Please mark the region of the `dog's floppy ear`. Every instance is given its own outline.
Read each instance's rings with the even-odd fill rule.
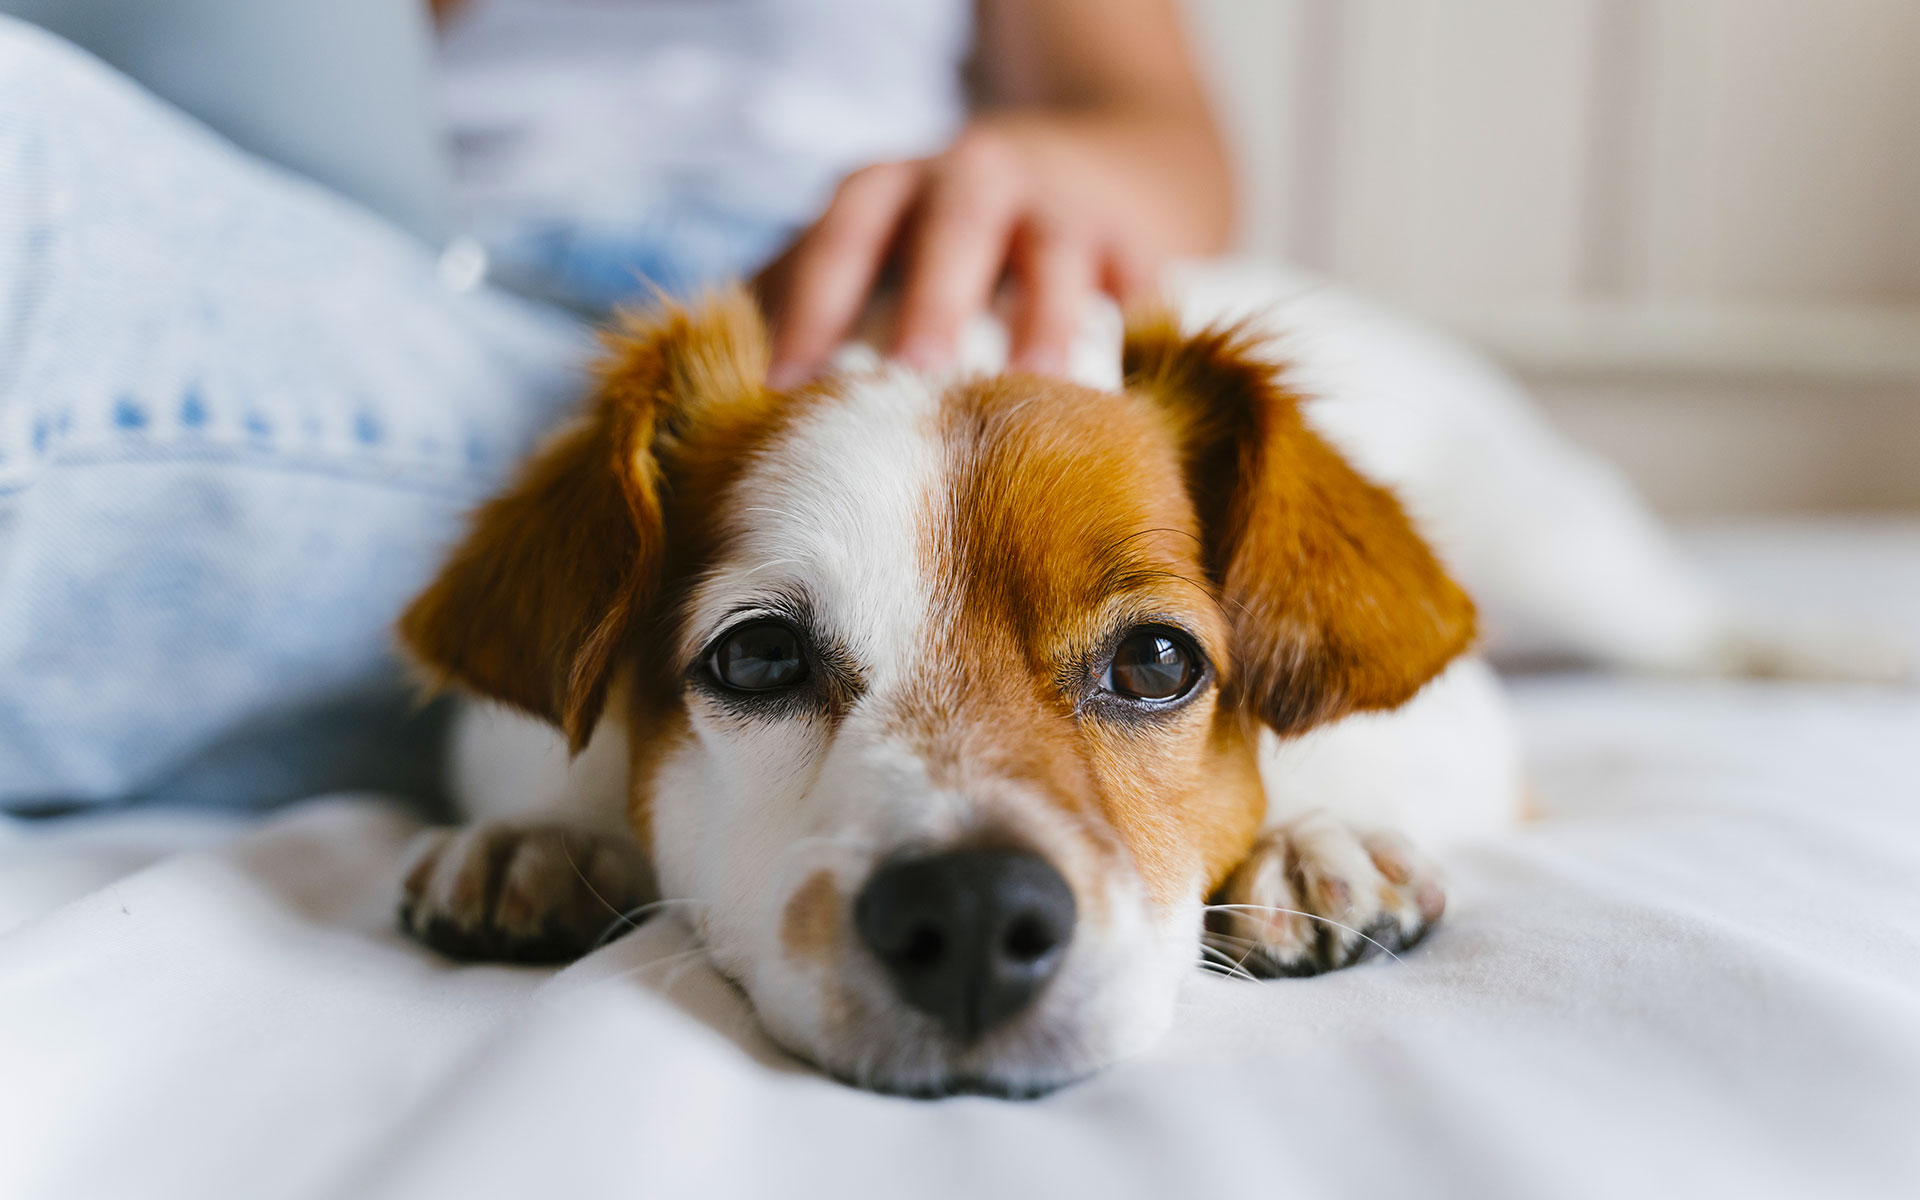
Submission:
[[[1161,402],[1184,449],[1183,469],[1207,539],[1208,570],[1223,597],[1235,638],[1234,694],[1280,734],[1295,733],[1348,713],[1391,708],[1406,701],[1474,639],[1474,610],[1468,597],[1446,574],[1390,493],[1366,480],[1302,421],[1299,399],[1282,385],[1277,367],[1258,358],[1256,337],[1244,326],[1213,328],[1187,337],[1166,314],[1152,313],[1130,320],[1124,350],[1126,386]]]
[[[582,418],[557,436],[525,466],[516,482],[474,514],[469,531],[431,585],[410,605],[397,626],[402,642],[442,685],[451,683],[523,710],[562,728],[575,752],[584,746],[602,709],[617,651],[658,588],[667,539],[663,484],[690,431],[728,408],[752,408],[763,395],[768,350],[762,321],[746,293],[733,288],[689,310],[668,302],[646,316],[626,315],[604,337],[608,352],[597,370],[596,389]]]

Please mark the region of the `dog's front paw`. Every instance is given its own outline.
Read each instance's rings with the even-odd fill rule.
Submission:
[[[1445,910],[1445,898],[1435,871],[1397,834],[1359,831],[1322,812],[1313,812],[1269,830],[1221,888],[1207,911],[1208,960],[1224,966],[1223,960],[1259,977],[1312,975],[1354,964],[1379,950],[1396,951],[1416,944]]]
[[[521,826],[484,822],[453,829],[430,830],[419,838],[403,880],[398,916],[402,928],[423,942],[456,959],[558,964],[575,959],[626,927],[627,912],[650,898],[651,875],[639,847],[626,841],[558,826]]]

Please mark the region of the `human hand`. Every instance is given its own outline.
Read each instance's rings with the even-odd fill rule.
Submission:
[[[1152,207],[1135,200],[1137,176],[1154,168],[1135,129],[1063,115],[1032,114],[975,120],[944,153],[932,158],[875,164],[845,178],[825,213],[762,273],[756,285],[774,325],[772,384],[791,387],[815,371],[853,329],[883,273],[898,270],[901,300],[890,352],[917,368],[937,368],[950,362],[965,323],[986,308],[1003,279],[1013,284],[1009,365],[1044,374],[1062,374],[1086,304],[1100,290],[1126,303],[1151,287],[1164,248]]]

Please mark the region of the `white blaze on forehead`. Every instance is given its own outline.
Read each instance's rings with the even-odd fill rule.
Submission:
[[[879,681],[906,664],[924,636],[933,600],[923,564],[942,468],[938,436],[939,395],[924,379],[896,368],[858,376],[801,415],[747,469],[727,501],[728,549],[695,590],[689,629],[696,649],[720,630],[730,612],[745,600],[797,585],[804,588],[826,635],[842,640],[856,662]]]

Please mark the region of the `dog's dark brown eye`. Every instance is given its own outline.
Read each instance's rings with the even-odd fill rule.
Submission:
[[[791,686],[805,679],[807,670],[798,635],[786,625],[775,622],[756,622],[730,632],[716,646],[711,660],[715,677],[725,686],[742,691],[765,691]]]
[[[1104,683],[1112,691],[1129,698],[1152,701],[1164,701],[1179,698],[1192,689],[1200,674],[1196,655],[1182,638],[1165,628],[1149,627],[1135,631],[1125,638],[1115,652]]]

